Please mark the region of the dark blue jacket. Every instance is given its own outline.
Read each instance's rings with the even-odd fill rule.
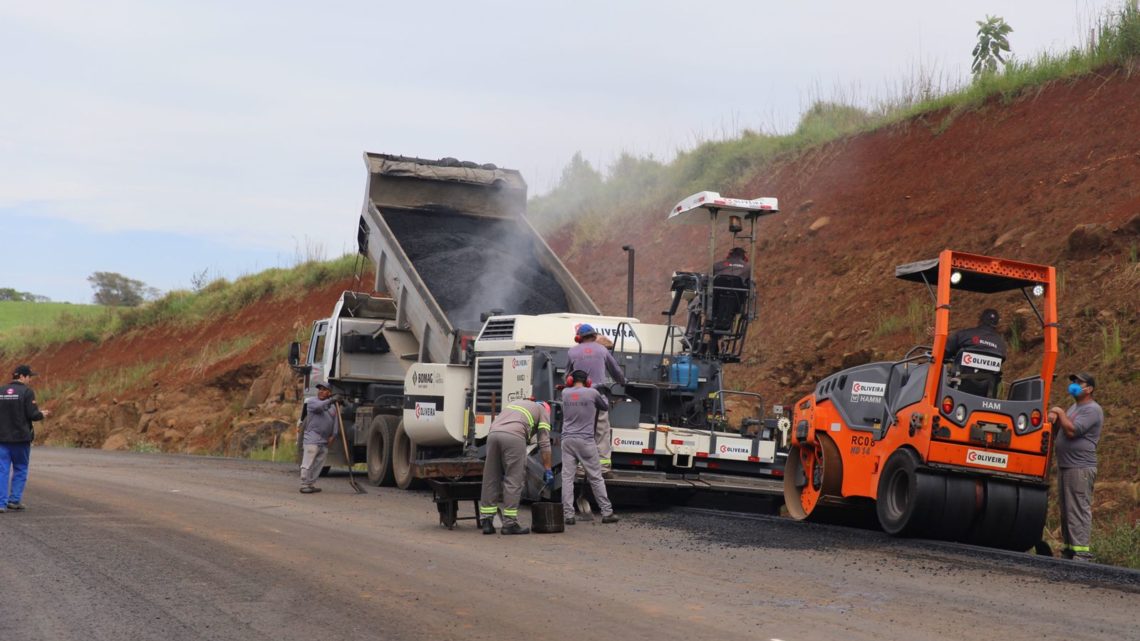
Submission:
[[[36,404],[34,391],[22,383],[14,381],[0,388],[0,443],[31,443],[34,439],[34,432],[32,422],[42,420],[44,416]]]

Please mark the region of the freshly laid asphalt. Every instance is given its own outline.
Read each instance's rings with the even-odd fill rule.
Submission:
[[[367,495],[354,495],[344,476],[322,479],[323,493],[302,496],[290,465],[220,459],[36,447],[24,512],[0,513],[0,641],[99,640],[528,639],[902,639],[1140,639],[1140,574],[888,537],[879,532],[798,524],[786,520],[687,510],[625,512],[617,525],[582,522],[557,535],[483,536],[466,520],[452,531],[441,528],[429,493],[367,486]]]

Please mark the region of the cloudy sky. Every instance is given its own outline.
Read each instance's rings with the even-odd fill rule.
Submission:
[[[623,151],[669,159],[677,150],[749,128],[778,133],[794,127],[800,113],[816,98],[835,96],[864,103],[896,94],[922,73],[950,83],[967,78],[977,21],[992,13],[1012,24],[1011,47],[1023,59],[1083,42],[1096,15],[1121,0],[995,0],[846,2],[610,0],[441,2],[138,0],[0,0],[0,223],[3,227],[4,286],[74,302],[90,302],[89,273],[115,270],[164,290],[189,287],[194,273],[233,277],[275,266],[288,266],[314,251],[331,257],[351,250],[364,182],[362,151],[472,160],[521,169],[535,194],[549,188],[576,150],[602,168]]]

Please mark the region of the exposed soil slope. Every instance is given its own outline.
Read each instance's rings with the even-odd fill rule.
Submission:
[[[328,314],[340,293],[357,285],[351,278],[293,296],[263,300],[234,315],[185,327],[160,326],[135,330],[100,343],[76,342],[60,345],[26,357],[40,374],[33,384],[53,415],[38,428],[40,436],[50,443],[117,449],[158,449],[177,452],[242,454],[271,443],[275,433],[293,439],[289,429],[295,422],[299,387],[285,362],[287,343],[306,336],[313,319]]]
[[[779,196],[783,212],[762,221],[757,266],[761,314],[750,336],[744,363],[730,371],[730,382],[761,393],[770,402],[792,403],[810,390],[815,380],[848,364],[901,356],[912,344],[929,343],[930,299],[921,287],[892,278],[895,265],[928,258],[947,248],[1056,265],[1063,282],[1059,289],[1063,339],[1057,373],[1088,370],[1097,374],[1108,421],[1101,447],[1101,479],[1126,483],[1135,510],[1140,412],[1140,262],[1140,109],[1140,78],[1109,70],[1071,83],[1055,83],[1006,105],[995,99],[980,110],[957,114],[940,113],[873,133],[848,138],[773,165],[732,196]],[[549,241],[606,313],[625,313],[624,244],[631,243],[638,249],[636,312],[643,319],[656,319],[667,306],[669,277],[673,270],[700,270],[707,265],[707,227],[667,224],[665,206],[637,212],[612,226],[616,231],[605,243],[576,243],[572,227],[552,234]],[[1037,323],[1020,293],[986,300],[1001,310],[1008,333],[1015,318],[1022,328]],[[1023,367],[1040,354],[1039,330],[1014,331],[1024,351],[1014,355],[1014,368]],[[954,327],[973,326],[984,303],[980,298],[955,307]],[[1124,352],[1117,357],[1110,348],[1118,331]],[[1067,406],[1061,385],[1053,402]]]

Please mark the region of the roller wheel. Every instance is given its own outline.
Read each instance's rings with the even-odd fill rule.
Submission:
[[[979,511],[979,486],[982,482],[978,479],[960,476],[947,476],[946,481],[946,497],[944,510],[941,517],[938,538],[950,541],[963,541],[970,531],[975,518]]]
[[[824,517],[834,516],[827,508],[827,498],[841,499],[842,463],[838,450],[831,439],[821,435],[814,444],[797,444],[792,446],[789,452],[784,477],[784,488],[785,504],[790,515],[797,520],[810,520],[817,521]]]
[[[422,481],[414,477],[414,464],[417,454],[417,449],[408,436],[405,430],[402,419],[395,429],[393,440],[392,468],[395,485],[401,489],[417,489],[422,486]]]
[[[366,449],[366,458],[369,482],[376,486],[394,486],[394,480],[392,459],[395,430],[399,419],[394,416],[379,415],[373,418],[370,425]]]
[[[985,479],[985,500],[984,505],[967,539],[969,543],[988,547],[1009,548],[1013,542],[1011,538],[1011,531],[1017,518],[1018,508],[1018,486],[994,479]],[[1028,548],[1034,542],[1030,542],[1024,549]],[[1036,536],[1040,539],[1040,529]]]
[[[1047,508],[1047,493],[1046,488],[1033,486],[1019,485],[1017,489],[1018,501],[1016,518],[1005,545],[1001,546],[1016,551],[1025,551],[1035,547],[1041,542]]]
[[[920,470],[921,461],[915,452],[907,448],[901,448],[892,454],[884,467],[879,480],[876,509],[880,525],[888,534],[906,536],[938,536],[944,510],[946,494],[946,476]]]

